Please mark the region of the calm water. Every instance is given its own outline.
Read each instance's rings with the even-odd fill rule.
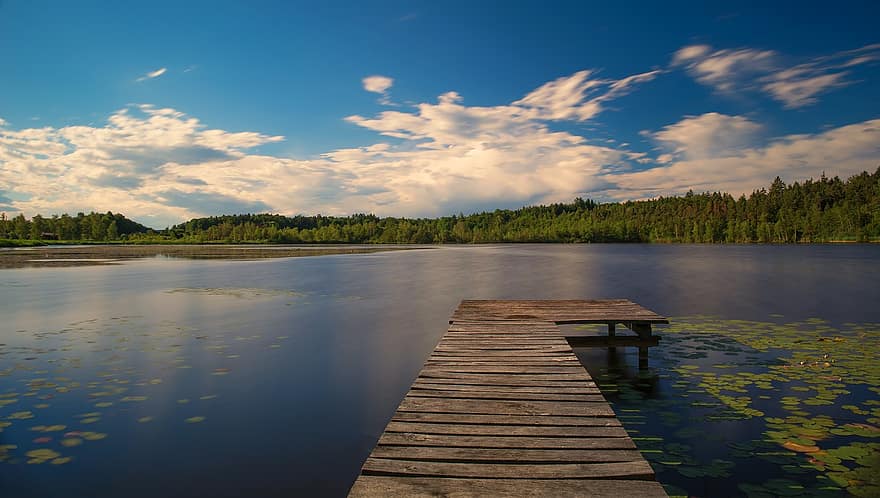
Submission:
[[[0,270],[0,420],[8,423],[0,433],[0,451],[0,493],[3,497],[236,496],[344,495],[386,423],[445,328],[450,312],[464,298],[628,298],[669,317],[711,315],[719,319],[782,323],[819,317],[830,327],[880,321],[880,245],[796,246],[515,245],[437,248],[432,250],[299,258],[251,262],[147,259],[116,266]],[[628,351],[612,357],[597,351],[584,354],[594,375],[611,384],[624,376],[635,360]],[[635,380],[656,390],[663,377],[688,361],[663,362],[665,348],[679,359],[687,345],[674,335],[652,351],[653,380]],[[669,481],[690,491],[688,479],[671,473]],[[615,406],[635,398],[610,394]],[[706,488],[701,480],[690,492],[702,493]],[[860,400],[878,396],[865,390]],[[671,396],[662,390],[647,397]]]

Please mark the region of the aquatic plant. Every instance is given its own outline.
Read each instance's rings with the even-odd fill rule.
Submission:
[[[859,496],[880,496],[880,367],[875,358],[880,346],[880,324],[847,324],[836,327],[818,317],[796,322],[728,320],[704,316],[672,318],[672,325],[663,330],[661,345],[652,351],[653,370],[633,375],[613,364],[599,368],[593,375],[630,433],[672,495],[685,491],[704,495],[705,478],[725,479],[747,496],[833,496],[843,492]],[[707,453],[722,458],[706,458]]]

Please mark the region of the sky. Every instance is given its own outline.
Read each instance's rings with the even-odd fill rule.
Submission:
[[[746,195],[779,177],[788,183],[826,175],[845,178],[880,165],[880,2],[756,2],[366,1],[103,1],[0,0],[0,210],[9,216],[114,211],[157,229],[206,215],[267,212],[291,215],[374,213],[383,216],[431,217],[590,198],[602,202],[644,199],[710,190]]]

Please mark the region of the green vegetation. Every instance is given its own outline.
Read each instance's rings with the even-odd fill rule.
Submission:
[[[673,317],[670,325],[662,329],[663,340],[652,360],[653,370],[635,376],[614,364],[598,365],[592,375],[671,496],[706,493],[700,479],[726,479],[745,496],[841,496],[844,492],[857,496],[880,496],[880,369],[873,353],[880,345],[880,323],[847,323],[838,326],[817,317],[799,321],[760,321],[724,319],[708,316]],[[585,325],[579,329],[600,330],[597,326]]]
[[[739,198],[716,192],[620,203],[598,203],[578,198],[572,202],[431,219],[381,218],[374,215],[358,214],[344,217],[259,214],[229,215],[195,219],[155,233],[121,216],[110,213],[44,218],[36,216],[29,222],[22,216],[0,221],[0,237],[37,240],[47,232],[61,239],[77,239],[89,241],[125,241],[131,243],[396,243],[598,242],[744,243],[859,242],[880,240],[880,171],[880,167],[872,174],[864,172],[845,181],[836,177],[786,184],[777,177],[770,187]]]
[[[100,242],[125,241],[133,234],[149,234],[152,230],[121,215],[108,212],[104,214],[98,213],[83,214],[79,212],[75,218],[66,214],[46,218],[40,215],[36,215],[28,221],[22,213],[8,220],[4,213],[0,213],[0,247],[43,245],[48,242],[54,243],[65,242]]]

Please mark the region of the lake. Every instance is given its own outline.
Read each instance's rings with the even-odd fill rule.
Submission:
[[[112,265],[0,270],[0,490],[3,497],[289,496],[293,495],[344,496],[394,410],[446,328],[449,315],[461,299],[628,298],[671,319],[671,326],[656,328],[663,339],[651,352],[651,369],[639,374],[634,349],[578,351],[669,493],[701,495],[863,495],[880,492],[878,356],[880,346],[880,245],[726,246],[678,245],[502,245],[498,246],[448,246],[419,250],[239,261],[149,257]],[[572,333],[586,333],[588,328],[571,326]]]

